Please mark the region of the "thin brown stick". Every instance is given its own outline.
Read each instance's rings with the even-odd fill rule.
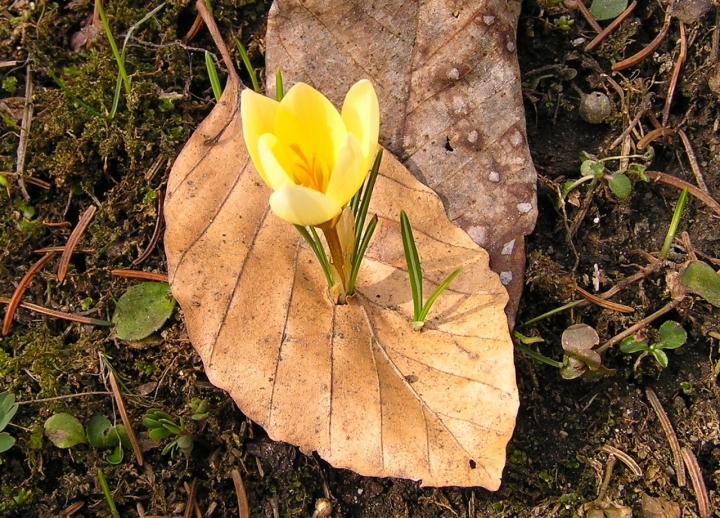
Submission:
[[[611,67],[612,71],[616,72],[633,66],[649,56],[663,40],[668,32],[671,20],[671,10],[668,8],[665,18],[663,26],[660,31],[650,44],[637,53],[630,57],[615,64]]]
[[[191,27],[182,39],[183,43],[187,43],[193,39],[203,24],[202,16],[198,13]]]
[[[215,44],[222,56],[225,65],[228,70],[229,79],[237,85],[241,84],[240,79],[236,71],[230,55],[218,28],[211,13],[208,10],[204,0],[197,0],[196,7],[207,27]]]
[[[709,191],[705,183],[704,178],[692,146],[686,134],[682,129],[678,129],[677,131],[683,143],[694,175],[700,189],[709,195]]]
[[[49,252],[35,263],[24,276],[19,283],[8,304],[3,322],[2,333],[3,337],[7,335],[11,327],[14,314],[21,301],[21,299],[29,284],[34,276],[55,254],[54,252]]]
[[[608,340],[595,350],[597,353],[601,353],[610,347],[614,345],[643,328],[653,321],[677,307],[681,301],[681,299],[671,301],[659,310],[638,322],[629,328]]]
[[[613,148],[619,144],[631,133],[633,129],[638,123],[651,104],[652,98],[655,96],[652,92],[647,95],[634,119],[630,123],[623,133],[612,143],[610,147]]]
[[[85,504],[83,501],[77,501],[66,508],[61,514],[65,517],[69,517],[71,516],[81,509]]]
[[[720,9],[716,9],[715,27],[713,31],[713,36],[711,50],[711,55],[712,61],[716,61],[720,52]]]
[[[238,470],[234,469],[231,473],[238,501],[238,518],[248,518],[250,517],[248,501],[243,481]]]
[[[58,268],[58,279],[61,283],[66,276],[68,265],[74,249],[91,220],[96,211],[95,205],[91,205],[82,215],[77,225],[69,237],[62,255],[59,261]]]
[[[636,477],[641,478],[644,476],[642,470],[636,462],[629,455],[622,451],[612,446],[608,445],[604,445],[601,449],[607,453],[614,455],[618,459],[630,469]]]
[[[673,456],[678,484],[681,488],[686,485],[686,479],[684,467],[679,444],[677,437],[671,423],[660,402],[656,394],[652,389],[648,388],[646,391],[646,395],[650,403],[657,415],[661,425],[665,433]]]
[[[699,513],[702,518],[710,518],[711,512],[709,496],[696,458],[691,449],[687,447],[682,447],[681,452],[682,458],[688,471],[690,478],[697,500]]]
[[[109,369],[108,371],[111,388],[122,420],[125,427],[139,466],[143,466],[144,463],[143,454],[133,428],[125,407],[121,392],[118,387],[114,372]]]
[[[116,276],[128,278],[142,279],[147,280],[161,282],[168,282],[168,278],[167,274],[156,273],[132,270],[115,269],[111,271],[111,274]]]
[[[25,302],[21,302],[19,306],[32,311],[49,316],[88,325],[103,326],[109,327],[113,325],[113,323],[109,321],[91,318],[80,315],[61,312],[30,303]],[[11,299],[0,297],[0,303],[9,304]]]
[[[51,252],[63,252],[66,247],[64,246],[50,246],[52,247],[47,247],[35,250],[32,252],[39,254],[43,254]],[[94,254],[96,250],[89,248],[83,248],[77,247],[72,253],[89,254]]]
[[[32,69],[28,65],[26,73],[25,104],[21,124],[19,142],[16,157],[16,166],[17,180],[22,196],[27,201],[31,200],[27,192],[24,181],[24,166],[33,114],[33,107],[32,100],[33,92]]]
[[[197,478],[194,478],[190,486],[185,480],[184,486],[188,495],[185,509],[184,518],[191,518],[194,510],[196,518],[203,518],[202,513],[196,500]]]
[[[596,33],[602,33],[602,28],[594,18],[585,5],[583,0],[577,0],[577,5],[579,9],[587,21],[591,26]]]
[[[677,84],[681,68],[687,56],[687,42],[684,23],[680,20],[680,52],[675,64],[671,81],[669,85],[664,107],[662,113],[662,125],[666,127],[668,120],[673,97]]]
[[[711,197],[695,186],[674,176],[665,173],[654,171],[646,171],[643,172],[648,178],[677,188],[681,190],[687,187],[689,194],[690,194],[704,203],[710,208],[720,215],[720,204]]]
[[[35,185],[44,189],[49,190],[51,186],[51,184],[42,180],[29,176],[23,178],[24,182]],[[5,176],[9,176],[16,177],[19,175],[15,172],[1,171],[0,175]]]
[[[131,263],[132,266],[136,266],[142,263],[150,256],[156,245],[160,237],[164,221],[164,216],[163,212],[164,208],[164,197],[162,191],[158,197],[158,204],[156,224],[150,240],[146,248],[142,254]]]
[[[112,396],[112,392],[98,391],[91,392],[85,392],[73,394],[70,394],[46,398],[31,400],[24,401],[20,401],[15,404],[20,405],[25,405],[30,404],[41,403],[58,400],[64,399],[68,399],[76,397],[87,396],[101,395]]]
[[[637,5],[636,0],[632,0],[634,1],[614,20],[593,39],[585,48],[585,52],[590,52],[596,47],[611,33],[630,15]]]
[[[575,285],[574,289],[580,296],[589,302],[606,309],[623,313],[634,313],[635,309],[629,306],[613,302],[592,294],[583,289]]]
[[[663,127],[659,127],[652,130],[645,135],[637,144],[637,148],[641,150],[646,148],[651,142],[660,137],[665,136],[671,136],[675,134],[675,130],[669,128]]]

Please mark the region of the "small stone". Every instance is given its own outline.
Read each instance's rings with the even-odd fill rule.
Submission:
[[[493,171],[489,173],[488,178],[491,182],[499,182],[500,180],[500,176],[498,172],[497,171]]]
[[[520,203],[516,206],[518,211],[522,214],[524,214],[529,212],[533,209],[532,203],[524,202],[525,203]]]
[[[600,124],[609,116],[612,111],[612,106],[610,101],[604,93],[596,91],[582,97],[579,109],[579,114],[582,119],[591,124]]]
[[[491,14],[487,14],[489,15],[483,15],[483,22],[488,26],[490,26],[494,24],[495,22],[495,16]]]
[[[502,249],[501,251],[501,255],[511,255],[514,248],[515,241],[513,238],[513,240],[509,242],[504,244]]]
[[[502,271],[504,272],[500,272],[499,277],[502,284],[506,286],[510,284],[511,283],[513,279],[513,275],[511,271]]]
[[[478,131],[477,130],[473,130],[468,134],[467,138],[468,142],[472,143],[476,143],[478,141],[479,135]]]
[[[460,76],[459,70],[456,68],[451,68],[446,74],[449,79],[454,80],[458,80]]]

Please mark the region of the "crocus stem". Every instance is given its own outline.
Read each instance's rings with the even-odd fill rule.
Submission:
[[[341,245],[336,226],[328,222],[318,226],[323,232],[329,247],[333,265],[334,265],[339,275],[344,288],[346,288],[346,277],[344,269],[344,259]]]

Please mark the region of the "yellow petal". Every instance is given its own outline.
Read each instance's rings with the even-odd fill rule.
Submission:
[[[379,108],[378,99],[372,84],[366,80],[361,80],[353,85],[347,93],[342,109],[342,117],[348,132],[352,133],[359,141],[365,162],[366,169],[370,169],[376,153],[379,133]]]
[[[277,109],[279,105],[278,102],[263,95],[256,93],[249,89],[244,89],[241,95],[241,115],[243,132],[246,145],[251,158],[258,172],[263,179],[267,183],[266,176],[259,159],[258,142],[260,136],[266,133],[272,133]]]
[[[285,158],[285,151],[279,143],[277,138],[269,132],[260,136],[258,140],[258,153],[260,165],[264,172],[263,179],[270,188],[277,190],[280,186],[290,183],[294,183],[294,181],[289,175]]]
[[[330,178],[325,194],[336,203],[340,207],[344,206],[354,195],[360,188],[367,174],[368,170],[365,166],[364,158],[358,141],[353,134],[348,133],[339,154]]]
[[[269,200],[272,211],[280,218],[291,223],[303,226],[316,226],[330,220],[341,212],[341,207],[335,203],[324,194],[309,188],[292,184],[285,184],[273,193]]]
[[[281,102],[277,112],[273,132],[284,145],[297,144],[307,157],[316,156],[331,168],[334,163],[347,133],[344,122],[338,111],[325,96],[307,84],[298,83],[290,89]]]

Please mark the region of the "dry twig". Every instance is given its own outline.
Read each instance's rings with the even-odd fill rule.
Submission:
[[[665,103],[662,113],[662,125],[666,126],[668,121],[670,108],[682,65],[687,57],[687,40],[685,34],[685,27],[683,22],[680,22],[680,52],[675,64],[671,81],[669,85]]]
[[[74,230],[72,232],[66,244],[58,265],[58,281],[62,282],[66,276],[68,265],[74,249],[95,213],[97,209],[94,205],[91,205],[83,214]]]
[[[633,0],[631,4],[614,20],[591,41],[585,48],[585,52],[590,52],[596,47],[611,33],[630,15],[637,5],[637,1]]]
[[[639,465],[629,455],[622,451],[612,446],[608,445],[604,445],[601,449],[607,453],[614,455],[618,459],[630,469],[636,477],[641,478],[643,477],[643,472]]]
[[[683,488],[686,484],[686,476],[678,440],[671,423],[660,402],[657,396],[653,390],[649,388],[646,391],[646,395],[657,415],[668,440],[669,445],[673,456],[675,467],[678,485]]]
[[[162,229],[164,225],[164,217],[163,213],[164,207],[164,197],[162,191],[158,197],[158,203],[156,224],[150,240],[146,248],[142,254],[131,263],[132,266],[136,266],[146,260],[150,256],[156,245],[160,237]]]
[[[694,175],[700,189],[709,195],[710,194],[706,184],[691,143],[683,130],[679,128],[678,133],[683,143]]]
[[[628,68],[640,62],[652,53],[662,41],[665,37],[669,29],[670,23],[672,18],[670,9],[667,9],[664,23],[660,31],[650,44],[634,55],[613,65],[611,69],[615,72]]]
[[[659,310],[638,322],[629,328],[608,340],[595,350],[598,354],[603,352],[612,346],[618,343],[628,336],[630,336],[646,326],[653,321],[669,312],[679,305],[682,299],[678,299],[670,302]]]
[[[597,33],[602,33],[602,28],[594,18],[585,5],[583,0],[577,0],[577,5],[582,14],[586,20]]]
[[[696,458],[691,449],[687,447],[682,447],[681,452],[682,458],[688,470],[698,504],[698,508],[701,518],[710,518],[711,514],[710,503],[708,493]]]
[[[17,180],[22,196],[27,201],[31,200],[27,191],[24,182],[24,166],[33,114],[33,107],[32,100],[33,92],[32,71],[30,66],[27,66],[26,73],[25,104],[20,130],[20,134],[16,157],[16,166]]]
[[[196,518],[203,518],[202,513],[196,500],[197,478],[194,478],[190,486],[185,480],[184,486],[188,495],[185,509],[184,518],[191,518],[194,509]]]
[[[115,269],[111,271],[112,275],[121,277],[141,279],[160,282],[168,282],[168,278],[167,274],[156,273],[141,271],[131,270]]]
[[[720,215],[720,204],[711,197],[695,186],[683,180],[671,175],[655,171],[646,171],[644,173],[648,178],[677,188],[681,190],[687,188],[689,193],[704,203],[710,208]]]
[[[105,320],[95,319],[75,314],[66,313],[30,303],[20,302],[19,306],[32,311],[49,316],[88,325],[103,326],[109,327],[113,325],[111,322]],[[0,303],[10,304],[11,299],[0,297]]]
[[[21,280],[8,303],[2,329],[2,335],[6,336],[9,332],[14,314],[18,306],[24,293],[35,274],[56,254],[53,252],[49,252],[35,263],[28,271]]]
[[[116,379],[113,371],[110,368],[108,371],[111,388],[122,420],[131,443],[139,465],[143,467],[144,461],[142,451],[141,449],[125,407],[121,392],[118,387]]]
[[[250,517],[248,501],[243,481],[238,470],[234,469],[231,473],[238,501],[238,514],[239,518],[248,518]]]
[[[629,306],[613,302],[592,294],[577,286],[573,287],[579,295],[589,302],[606,309],[623,313],[634,313],[635,309]]]

